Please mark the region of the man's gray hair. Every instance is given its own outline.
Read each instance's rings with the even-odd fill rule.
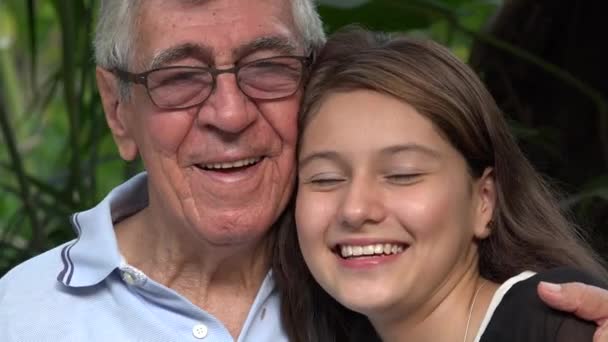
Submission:
[[[109,69],[116,68],[127,69],[130,60],[132,43],[135,41],[135,33],[134,33],[136,13],[139,6],[140,0],[101,0],[98,16],[98,20],[94,40],[94,49],[96,62],[99,66]]]
[[[309,54],[318,50],[324,45],[326,39],[322,22],[314,4],[314,0],[290,0],[292,7],[292,14],[296,30],[304,44],[305,53]]]
[[[94,41],[95,58],[98,65],[107,69],[120,68],[127,71],[133,60],[132,48],[136,40],[137,12],[143,0],[101,0],[97,26]],[[292,14],[296,30],[307,55],[319,48],[325,43],[325,36],[322,24],[313,0],[290,0],[292,7]]]

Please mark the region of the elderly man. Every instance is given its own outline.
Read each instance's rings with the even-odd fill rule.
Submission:
[[[323,30],[311,0],[106,0],[102,2],[96,39],[97,78],[106,118],[122,158],[130,161],[140,155],[147,171],[116,188],[95,208],[73,215],[72,222],[79,238],[22,264],[0,280],[0,341],[21,341],[287,341],[280,323],[279,301],[270,267],[273,245],[273,228],[292,195],[295,171],[296,117],[305,72],[311,53],[324,42]],[[549,298],[567,310],[588,309],[584,317],[599,320],[608,316],[608,306],[594,308],[577,302],[573,306],[563,300],[577,300],[591,289],[584,287],[565,297],[547,291]],[[589,297],[589,304],[608,294],[602,292]]]

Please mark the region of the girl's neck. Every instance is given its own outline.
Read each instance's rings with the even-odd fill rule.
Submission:
[[[499,285],[481,278],[476,271],[475,274],[462,276],[459,281],[453,284],[445,283],[443,288],[438,290],[427,300],[419,306],[414,308],[401,308],[397,307],[389,314],[384,314],[380,317],[368,317],[385,342],[408,341],[459,342],[464,341],[465,333],[468,327],[466,342],[473,342],[476,336],[494,293]]]

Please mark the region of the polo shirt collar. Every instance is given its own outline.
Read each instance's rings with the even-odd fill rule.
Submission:
[[[61,255],[63,267],[56,279],[68,287],[84,287],[96,285],[102,281],[112,272],[121,265],[122,257],[118,248],[114,227],[114,223],[142,209],[148,205],[147,185],[147,174],[142,172],[112,190],[98,205],[91,209],[76,213],[70,219],[77,234],[77,238],[62,248]]]

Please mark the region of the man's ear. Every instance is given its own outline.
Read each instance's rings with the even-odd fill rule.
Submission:
[[[493,227],[492,221],[496,207],[497,195],[496,184],[493,169],[489,167],[484,170],[482,175],[475,183],[474,191],[477,193],[473,194],[478,198],[477,208],[475,208],[477,216],[477,222],[476,222],[474,234],[477,239],[485,239],[490,235]]]
[[[124,103],[121,103],[120,94],[117,80],[111,72],[100,67],[96,67],[96,76],[97,84],[105,114],[105,117],[121,156],[124,160],[131,161],[137,157],[138,151],[137,145],[132,132],[129,129],[126,115],[128,114]]]

